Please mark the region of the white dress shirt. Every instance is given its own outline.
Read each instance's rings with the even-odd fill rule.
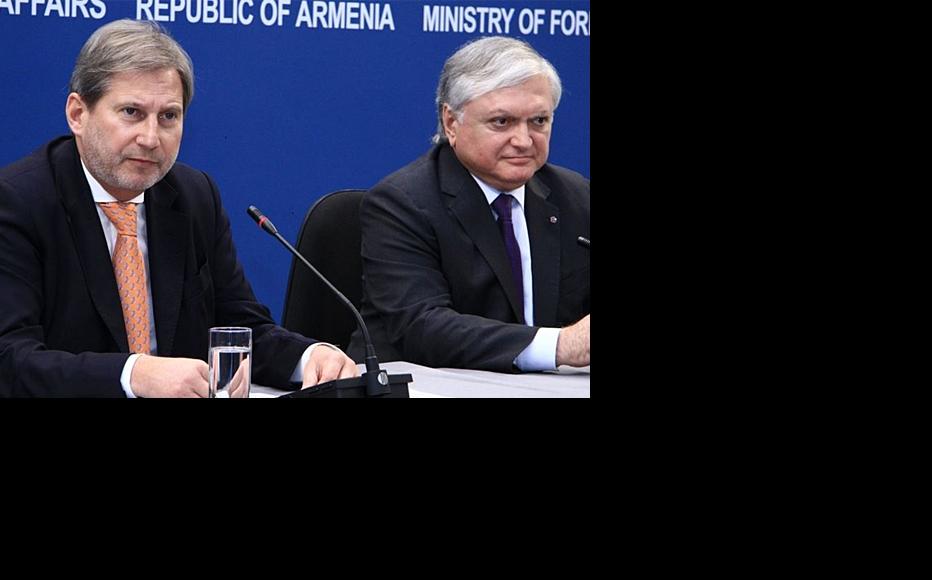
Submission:
[[[533,279],[529,236],[524,211],[525,189],[523,185],[515,190],[503,192],[493,188],[474,175],[472,176],[485,195],[493,216],[498,220],[498,216],[491,205],[501,192],[512,196],[512,224],[521,255],[524,301],[524,314],[526,326],[534,326],[533,293]],[[540,328],[531,343],[515,359],[514,363],[521,371],[533,371],[552,370],[556,368],[556,351],[560,328]]]
[[[155,330],[147,240],[146,217],[144,204],[145,192],[142,192],[136,197],[128,201],[136,206],[137,243],[145,265],[150,336],[150,352],[157,352],[157,342]],[[109,194],[88,170],[82,159],[81,164],[89,185],[112,260],[118,234],[118,230],[106,215],[99,205],[101,203],[120,202]],[[121,385],[126,395],[131,398],[136,398],[130,386],[130,380],[133,368],[140,354],[136,353],[131,355],[124,366],[121,376]]]

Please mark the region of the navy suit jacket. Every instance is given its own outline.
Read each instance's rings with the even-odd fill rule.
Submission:
[[[129,354],[120,301],[112,264],[100,221],[72,136],[51,141],[30,156],[0,170],[0,396],[124,396],[119,377]],[[210,326],[246,326],[253,329],[253,382],[288,388],[288,380],[303,352],[313,341],[275,325],[267,308],[258,303],[237,259],[229,223],[216,186],[207,174],[177,162],[165,177],[146,192],[145,204],[149,261],[158,355],[206,360]]]
[[[537,328],[525,326],[503,239],[484,194],[448,145],[437,145],[415,162],[388,176],[365,194],[361,207],[363,282],[362,310],[380,360],[404,360],[429,366],[513,371],[512,362],[534,338]],[[589,252],[575,241],[578,236],[590,237],[590,181],[575,172],[546,163],[526,185],[525,212],[531,248],[535,326],[540,327],[562,327],[577,321],[590,311]],[[363,360],[363,341],[356,331],[348,351],[355,360]]]

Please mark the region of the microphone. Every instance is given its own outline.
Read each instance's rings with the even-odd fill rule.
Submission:
[[[582,236],[577,237],[577,242],[582,246],[588,249],[590,248],[590,241],[589,239]]]
[[[250,205],[247,209],[247,214],[265,231],[274,237],[288,249],[291,253],[314,273],[353,314],[364,338],[366,351],[365,360],[366,371],[359,377],[339,379],[307,388],[285,396],[286,397],[318,396],[318,393],[332,393],[324,396],[349,397],[359,396],[360,386],[365,385],[364,397],[392,396],[399,397],[409,397],[407,383],[412,380],[411,374],[395,375],[389,376],[387,372],[381,369],[366,325],[359,311],[346,296],[334,286],[302,255],[280,234],[274,225],[257,207]]]

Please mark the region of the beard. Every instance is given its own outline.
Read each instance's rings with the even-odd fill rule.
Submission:
[[[114,153],[109,150],[107,140],[102,132],[95,126],[91,126],[85,135],[82,158],[92,175],[103,185],[138,194],[151,187],[165,176],[174,164],[177,157],[177,151],[168,159],[148,153],[129,151]],[[129,157],[151,160],[157,163],[142,173],[135,170],[124,163]]]

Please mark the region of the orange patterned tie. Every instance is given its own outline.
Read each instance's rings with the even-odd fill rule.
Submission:
[[[113,264],[121,302],[130,352],[149,354],[150,350],[150,337],[145,266],[137,241],[137,223],[136,204],[124,202],[99,203],[108,218],[117,228],[118,234],[113,255]]]

